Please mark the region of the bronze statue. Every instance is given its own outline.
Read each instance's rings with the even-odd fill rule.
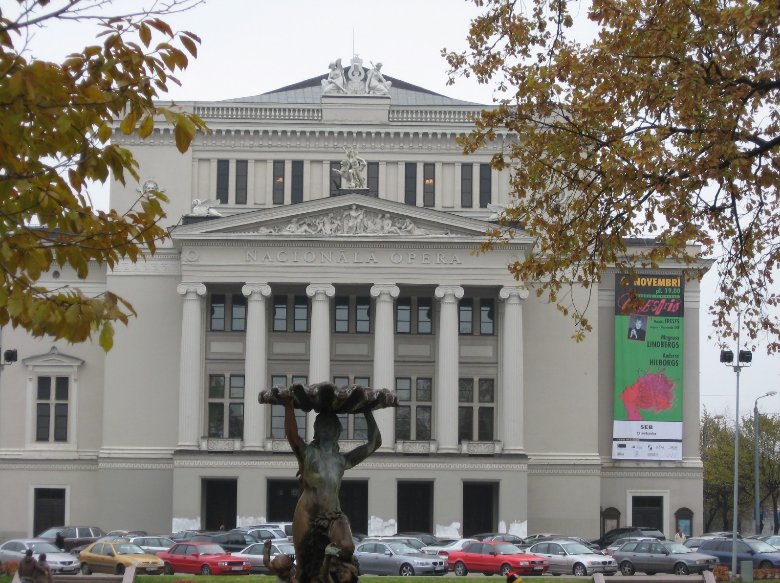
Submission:
[[[372,413],[373,409],[398,405],[395,394],[385,389],[378,391],[358,386],[338,388],[328,382],[305,387],[296,384],[288,388],[275,387],[260,394],[260,403],[279,404],[285,406],[285,434],[298,461],[298,474],[302,488],[293,519],[293,540],[296,551],[297,567],[295,578],[298,583],[354,583],[358,578],[358,566],[354,556],[354,544],[348,518],[341,510],[339,499],[340,486],[344,472],[361,462],[381,446],[381,436]],[[338,440],[342,427],[338,417],[340,413],[364,414],[367,422],[368,438],[366,443],[346,453],[340,453]],[[313,439],[307,444],[299,437],[294,408],[317,411]]]

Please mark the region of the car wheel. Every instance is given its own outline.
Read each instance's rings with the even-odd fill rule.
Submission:
[[[81,566],[81,573],[84,575],[89,575],[91,574],[91,570],[88,564],[86,563],[82,563]]]
[[[628,576],[634,575],[635,569],[632,563],[628,561],[624,561],[620,566],[620,570],[623,575]]]
[[[771,569],[773,568],[773,564],[769,561],[762,561],[759,566],[759,568],[764,569]]]
[[[408,563],[404,563],[400,568],[398,573],[402,576],[412,576],[414,575],[414,571],[413,567],[409,564]]]
[[[174,574],[174,570],[171,564],[167,563],[164,563],[164,566],[163,571],[165,575],[172,575]]]
[[[503,576],[507,576],[511,571],[511,566],[506,563],[501,566],[500,570],[500,574]]]
[[[586,576],[587,574],[587,570],[583,564],[579,563],[578,563],[574,565],[573,570],[573,575],[576,576]]]
[[[690,571],[687,565],[683,563],[676,563],[673,571],[675,575],[686,575],[690,574]]]
[[[211,570],[209,566],[207,565],[203,565],[200,570],[201,574],[207,576],[211,575]]]
[[[465,576],[468,574],[468,570],[463,562],[458,561],[455,565],[454,568],[454,572],[456,576]]]
[[[123,575],[125,571],[125,566],[121,564],[118,564],[115,569],[115,574],[118,575]]]

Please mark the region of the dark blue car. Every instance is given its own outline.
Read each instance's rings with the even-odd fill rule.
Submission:
[[[754,568],[780,568],[780,551],[775,547],[763,541],[752,539],[738,539],[737,544],[737,568],[739,572],[740,562],[748,560],[752,561]],[[731,565],[733,540],[721,538],[703,541],[699,547],[698,552],[716,556],[721,564]]]

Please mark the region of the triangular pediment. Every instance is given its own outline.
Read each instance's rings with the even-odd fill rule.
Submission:
[[[428,208],[418,207],[358,194],[350,194],[289,205],[253,211],[227,217],[212,217],[195,223],[176,227],[171,233],[173,241],[220,238],[252,238],[281,237],[294,239],[303,238],[400,238],[483,239],[490,224],[484,221]]]
[[[79,367],[85,362],[81,359],[60,353],[54,345],[48,353],[33,356],[23,359],[23,364],[27,366],[74,367]]]

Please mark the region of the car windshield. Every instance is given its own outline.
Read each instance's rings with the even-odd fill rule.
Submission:
[[[566,550],[567,554],[593,554],[592,550],[584,545],[579,543],[567,543],[562,545],[565,550]]]
[[[691,549],[680,543],[671,543],[664,546],[669,550],[671,554],[688,554],[692,552]]]
[[[116,553],[121,555],[136,554],[145,554],[145,551],[138,546],[134,544],[118,544],[114,546],[114,548]]]
[[[281,553],[290,555],[294,555],[295,553],[295,549],[293,544],[278,544],[277,547]]]
[[[43,552],[44,553],[58,553],[63,552],[59,548],[50,543],[46,542],[38,542],[30,544],[34,553],[38,554]]]
[[[58,532],[62,530],[61,526],[60,528],[55,527],[49,529],[38,535],[39,537],[43,538],[52,537],[52,538],[56,536],[57,532]]]
[[[207,544],[203,545],[199,545],[197,548],[197,552],[200,554],[224,554],[225,552],[223,548],[219,545],[215,544]]]
[[[494,546],[496,553],[501,555],[520,554],[521,551],[514,545],[509,543],[499,543]]]
[[[405,554],[414,553],[418,552],[414,548],[403,542],[389,542],[388,545],[394,553],[399,554]]]
[[[770,553],[768,552],[777,553],[777,548],[763,541],[747,540],[742,541],[749,546],[752,551],[759,553]]]

